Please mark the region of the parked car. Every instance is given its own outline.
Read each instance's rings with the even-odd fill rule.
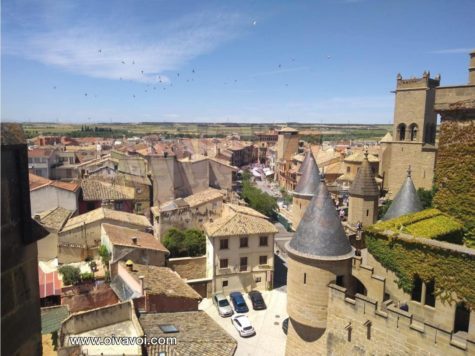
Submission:
[[[282,323],[282,328],[283,332],[287,335],[288,331],[289,318],[286,318]]]
[[[256,310],[261,310],[266,309],[266,305],[261,293],[258,291],[252,291],[248,293],[248,295],[252,303],[253,309]]]
[[[212,298],[214,304],[215,304],[219,314],[222,317],[227,317],[233,315],[233,310],[227,299],[223,294],[219,293],[215,294]]]
[[[236,315],[231,318],[231,321],[239,333],[241,337],[247,337],[252,336],[256,334],[255,330],[251,324],[247,316],[245,315]]]
[[[242,294],[239,292],[231,292],[230,294],[230,298],[236,312],[239,313],[247,313],[249,310],[247,305],[244,299]]]

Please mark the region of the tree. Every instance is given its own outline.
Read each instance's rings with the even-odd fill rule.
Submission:
[[[248,181],[244,181],[241,196],[249,205],[250,207],[267,216],[271,218],[276,218],[277,203],[277,199],[255,187]]]
[[[431,187],[433,188],[430,190],[426,190],[422,188],[417,189],[417,194],[422,203],[424,209],[431,208],[432,206],[432,201],[436,191],[435,187]]]
[[[171,257],[180,257],[187,253],[184,247],[184,242],[185,236],[182,231],[175,228],[171,228],[171,229],[167,231],[164,237],[163,241],[166,248],[170,251]]]
[[[104,245],[100,245],[98,251],[98,253],[101,258],[102,263],[106,271],[105,274],[105,278],[107,282],[108,282],[110,278],[109,267],[110,258],[111,256],[106,246]]]
[[[378,212],[378,220],[382,218],[386,213],[390,206],[392,202],[392,200],[386,200],[383,204],[383,205],[379,207]]]
[[[206,240],[205,236],[202,231],[194,229],[186,229],[184,235],[184,242],[186,247],[188,251],[188,255],[193,257],[196,256],[201,256],[205,254],[206,250]]]
[[[81,280],[81,276],[80,269],[76,267],[65,265],[67,266],[62,266],[59,270],[59,271],[62,275],[63,279],[63,284],[66,285],[74,285],[80,282]]]

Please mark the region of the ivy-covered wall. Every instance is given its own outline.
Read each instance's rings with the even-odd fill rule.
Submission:
[[[454,251],[437,248],[424,243],[424,239],[414,239],[409,242],[398,238],[394,235],[388,236],[374,230],[365,232],[365,239],[368,250],[382,265],[395,273],[398,278],[398,285],[407,293],[411,293],[413,286],[413,281],[416,274],[426,283],[433,279],[435,280],[435,293],[444,301],[451,303],[460,299],[466,302],[471,309],[475,308],[475,256]]]
[[[475,125],[473,120],[466,120],[462,121],[449,119],[442,122],[440,131],[439,144],[436,162],[435,175],[435,184],[437,191],[433,203],[435,207],[455,217],[463,223],[467,231],[465,243],[469,246],[475,247]]]

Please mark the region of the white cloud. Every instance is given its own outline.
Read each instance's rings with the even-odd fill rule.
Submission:
[[[171,24],[159,24],[142,28],[135,33],[131,33],[124,30],[109,30],[96,26],[80,26],[64,29],[57,29],[38,33],[32,31],[25,34],[10,36],[4,49],[6,53],[23,57],[65,69],[74,73],[93,77],[119,80],[120,79],[142,82],[159,82],[159,78],[166,83],[170,79],[161,73],[177,70],[182,66],[196,57],[210,52],[220,45],[237,37],[239,23],[237,15],[200,13],[182,17]]]

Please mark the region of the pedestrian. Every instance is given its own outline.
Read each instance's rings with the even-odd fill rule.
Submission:
[[[339,213],[341,221],[342,220],[344,220],[345,214],[344,210],[342,209],[340,209],[340,213]]]

